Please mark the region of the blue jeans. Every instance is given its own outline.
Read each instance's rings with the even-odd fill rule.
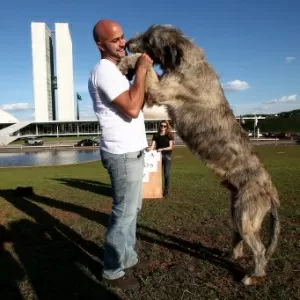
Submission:
[[[142,183],[144,163],[144,152],[140,151],[122,154],[112,154],[101,150],[102,165],[108,170],[112,186],[113,196],[112,212],[110,216],[107,231],[105,236],[104,251],[104,260],[103,277],[107,279],[117,279],[125,274],[124,269],[134,266],[138,261],[137,253],[135,252],[137,215],[142,206]]]
[[[170,173],[172,158],[171,159],[171,154],[167,153],[168,154],[162,153],[162,165],[164,177],[164,193],[166,193],[169,191],[170,183]]]

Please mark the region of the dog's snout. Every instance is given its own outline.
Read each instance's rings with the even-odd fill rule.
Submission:
[[[125,47],[127,47],[125,48],[131,52],[135,53],[137,49],[137,47],[136,43],[132,40],[128,40],[126,43]]]

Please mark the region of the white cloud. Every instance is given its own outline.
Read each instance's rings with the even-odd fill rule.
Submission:
[[[257,105],[253,107],[253,104],[252,106],[248,104],[236,106],[232,106],[233,111],[236,116],[248,114],[272,114],[279,113],[285,111],[291,111],[289,110],[299,109],[299,105],[297,105],[297,103],[298,102],[294,103],[290,102],[287,108],[287,104],[283,103],[279,103],[276,105],[272,105],[268,106],[264,105]]]
[[[295,93],[290,95],[284,96],[268,101],[262,102],[250,101],[240,102],[239,104],[235,104],[231,106],[235,114],[235,115],[254,114],[254,113],[259,114],[272,114],[281,112],[289,110],[299,109],[299,99]]]
[[[285,58],[286,62],[289,63],[290,63],[294,60],[296,60],[296,57],[289,56]]]
[[[237,79],[223,84],[222,85],[223,89],[226,91],[231,92],[242,91],[246,90],[250,88],[249,84],[245,81],[242,81]]]
[[[9,111],[20,111],[33,110],[34,108],[32,104],[28,103],[15,103],[11,104],[4,104],[1,108],[2,110]]]
[[[284,103],[293,102],[297,101],[297,95],[295,94],[287,96],[282,96],[281,98],[277,99],[275,99],[265,102],[265,104],[273,104]]]

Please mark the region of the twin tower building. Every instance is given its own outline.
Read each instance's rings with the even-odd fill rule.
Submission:
[[[75,101],[73,67],[72,42],[68,23],[55,23],[55,30],[50,30],[45,23],[33,22],[31,25],[32,49],[33,77],[33,89],[35,112],[35,122],[60,121],[75,121]]]

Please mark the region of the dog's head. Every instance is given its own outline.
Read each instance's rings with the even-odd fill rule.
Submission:
[[[159,64],[163,70],[173,70],[180,64],[183,57],[183,46],[187,45],[190,42],[179,29],[169,25],[152,25],[143,33],[136,36],[129,40],[126,45],[130,52],[137,53],[147,53],[151,58],[155,64]]]

